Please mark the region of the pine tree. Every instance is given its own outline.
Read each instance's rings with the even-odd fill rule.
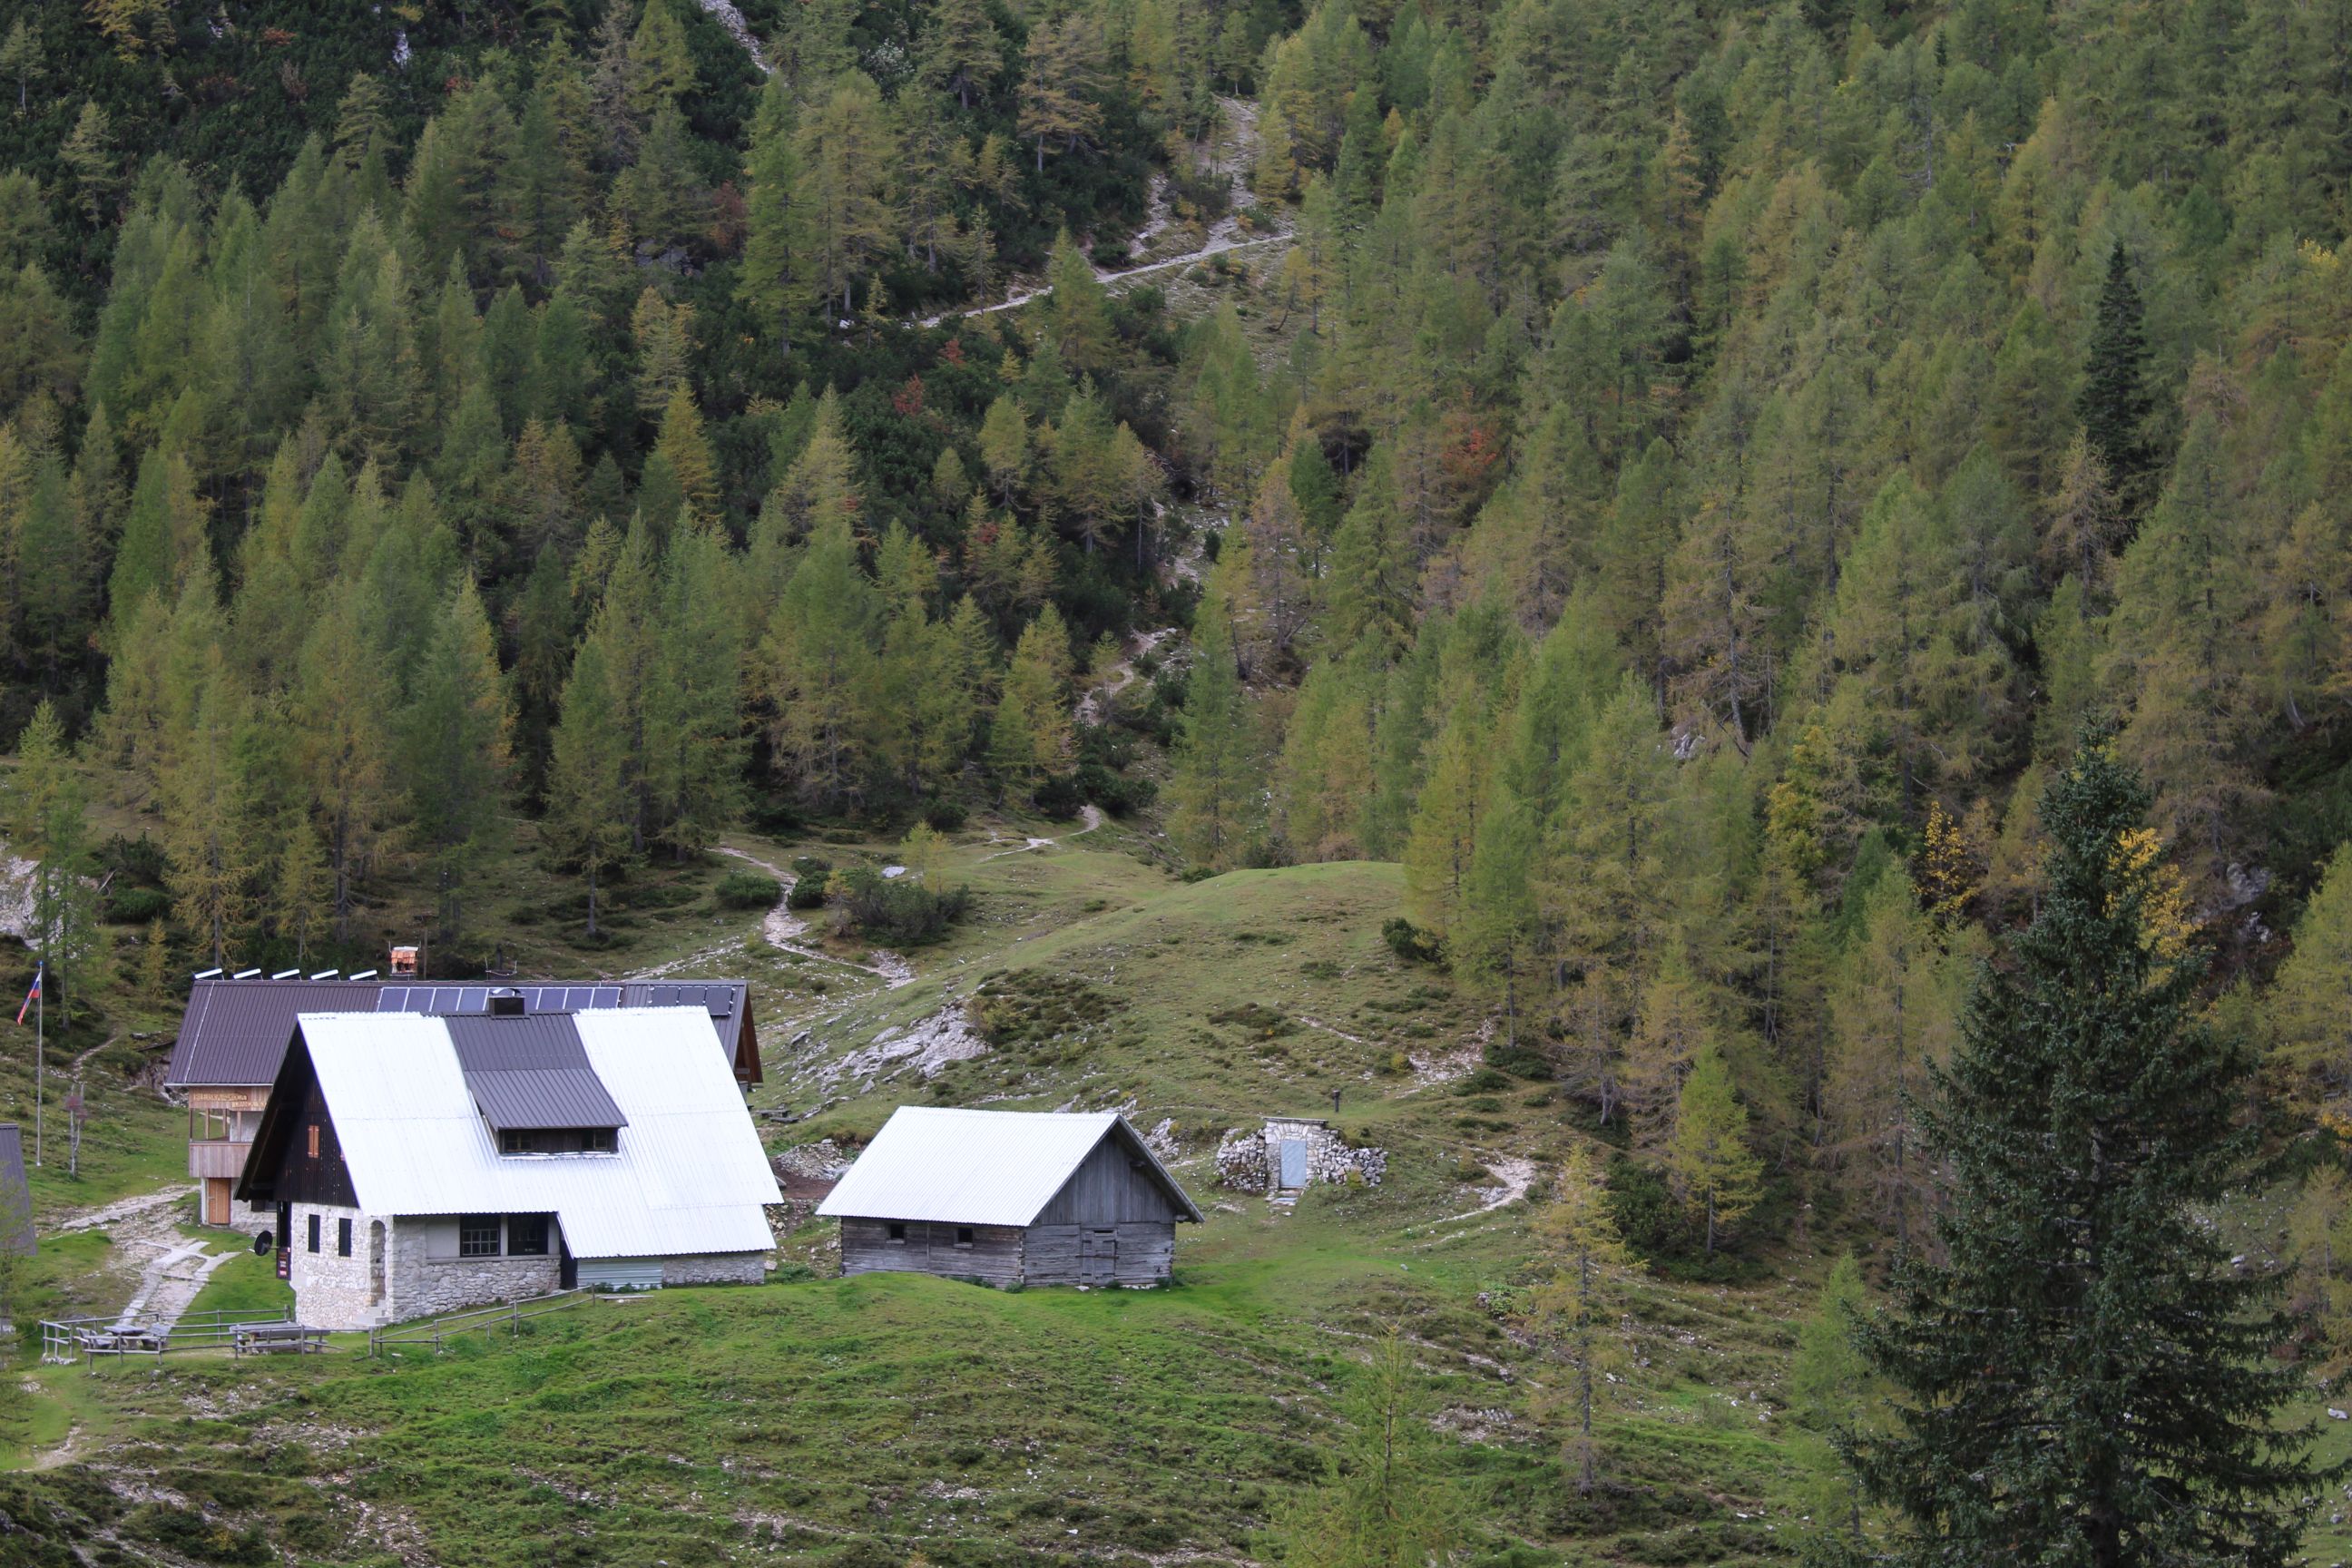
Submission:
[[[1536,1240],[1549,1277],[1533,1291],[1532,1320],[1558,1346],[1572,1374],[1569,1387],[1549,1394],[1547,1402],[1574,1424],[1563,1454],[1580,1494],[1590,1494],[1598,1484],[1601,1455],[1594,1417],[1616,1383],[1615,1369],[1624,1363],[1610,1333],[1621,1317],[1624,1278],[1636,1265],[1622,1237],[1610,1204],[1600,1162],[1584,1144],[1572,1147],[1554,1182],[1555,1197],[1535,1221]]]
[[[1850,1444],[1865,1485],[1910,1523],[1897,1557],[1912,1563],[2292,1562],[2325,1478],[2306,1457],[2308,1429],[2278,1426],[2280,1406],[2301,1394],[2303,1374],[2270,1356],[2291,1327],[2275,1307],[2283,1279],[2231,1268],[2228,1246],[2199,1215],[2245,1183],[2261,1134],[2241,1113],[2252,1064],[2245,1049],[2199,1017],[2202,955],[2160,940],[2151,920],[2168,891],[2160,859],[2130,852],[2149,805],[2147,791],[2094,733],[2041,802],[2052,845],[2033,923],[2009,940],[2007,962],[1980,972],[1951,1065],[1936,1074],[1920,1118],[1927,1152],[1945,1166],[1950,1200],[1937,1222],[1942,1262],[1914,1254],[1897,1268],[1893,1311],[1858,1329],[1867,1361],[1902,1393],[1899,1432]]]
[[[1720,1231],[1736,1225],[1761,1198],[1762,1162],[1748,1144],[1748,1112],[1738,1100],[1728,1069],[1719,1050],[1711,1047],[1701,1051],[1681,1089],[1673,1140],[1667,1150],[1667,1167],[1685,1202],[1704,1214],[1706,1256],[1713,1257]]]

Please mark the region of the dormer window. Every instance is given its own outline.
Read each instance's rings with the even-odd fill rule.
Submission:
[[[617,1150],[617,1129],[602,1127],[578,1128],[509,1128],[499,1131],[499,1151],[502,1155],[611,1154]]]

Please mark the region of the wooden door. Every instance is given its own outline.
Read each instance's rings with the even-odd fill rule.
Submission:
[[[1107,1286],[1114,1282],[1116,1275],[1117,1231],[1106,1229],[1083,1231],[1080,1237],[1079,1269],[1079,1284]]]

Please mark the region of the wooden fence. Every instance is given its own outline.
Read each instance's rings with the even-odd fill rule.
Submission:
[[[503,1327],[511,1334],[519,1333],[521,1321],[571,1307],[594,1293],[591,1288],[583,1287],[528,1299],[368,1331],[368,1353],[372,1358],[383,1354],[388,1348],[411,1345],[429,1345],[436,1354],[442,1352],[446,1339],[470,1332],[490,1332]]]

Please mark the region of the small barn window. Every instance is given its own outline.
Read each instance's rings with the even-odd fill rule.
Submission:
[[[351,1257],[352,1252],[352,1220],[347,1217],[338,1219],[337,1255],[345,1258]]]
[[[956,1227],[954,1246],[967,1248],[974,1246],[974,1233],[972,1227],[961,1226]]]
[[[519,1257],[543,1257],[549,1252],[549,1232],[548,1216],[544,1215],[517,1215],[509,1216],[507,1222],[508,1255]]]
[[[320,1251],[321,1233],[321,1216],[315,1213],[307,1217],[307,1247],[310,1253],[316,1254]]]
[[[499,1215],[469,1215],[460,1218],[457,1252],[460,1258],[494,1258],[499,1255],[501,1222]]]
[[[893,1222],[887,1226],[887,1238],[890,1243],[903,1245],[907,1239],[907,1227],[904,1223]]]
[[[307,1135],[308,1157],[314,1160],[319,1158],[320,1151],[320,1129],[317,1123],[308,1125]]]

